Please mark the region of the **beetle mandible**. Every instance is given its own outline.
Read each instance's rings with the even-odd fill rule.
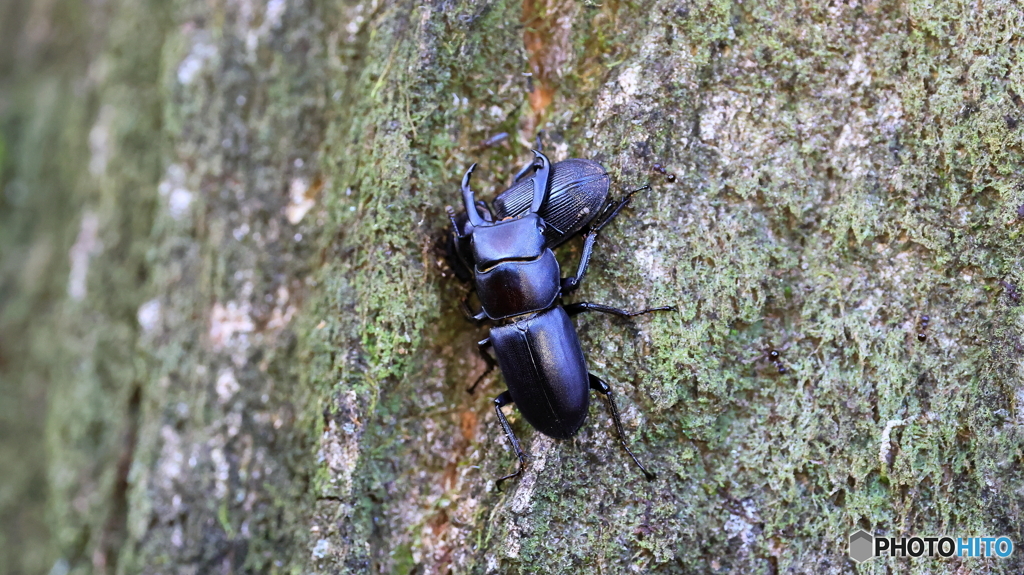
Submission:
[[[446,207],[453,228],[449,246],[453,269],[464,279],[472,278],[482,309],[477,313],[467,312],[474,321],[493,321],[489,336],[477,345],[488,367],[471,390],[496,366],[502,370],[508,389],[493,400],[497,417],[519,461],[518,470],[497,480],[496,485],[523,473],[527,459],[501,407],[514,403],[533,428],[555,439],[566,439],[576,435],[588,414],[590,389],[606,396],[622,446],[649,481],[654,478],[629,449],[611,387],[589,371],[571,316],[591,310],[629,318],[654,311],[675,311],[675,307],[661,307],[632,312],[589,302],[562,304],[561,298],[578,288],[586,272],[598,233],[616,217],[636,192],[650,188],[645,186],[631,192],[618,202],[606,202],[610,179],[598,162],[573,158],[553,165],[541,151],[533,150],[534,160],[516,174],[514,185],[494,199],[495,213],[483,201],[477,201],[469,185],[476,163],[467,170],[460,186],[466,212],[457,216],[450,206]],[[552,249],[578,233],[584,233],[584,248],[576,274],[563,279]],[[496,359],[486,351],[492,347]]]

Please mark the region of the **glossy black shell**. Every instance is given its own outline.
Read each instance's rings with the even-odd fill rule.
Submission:
[[[592,160],[572,158],[551,165],[551,182],[547,198],[538,213],[548,226],[545,233],[548,247],[554,247],[571,238],[595,218],[607,200],[610,184],[610,177],[602,165]],[[494,199],[495,219],[499,220],[509,217],[517,217],[529,211],[533,196],[532,175],[524,178]]]
[[[509,324],[492,328],[490,333],[498,363],[514,402],[527,421],[540,432],[557,439],[565,439],[574,436],[584,422],[587,415],[589,403],[589,379],[586,361],[574,326],[562,307],[554,307]]]

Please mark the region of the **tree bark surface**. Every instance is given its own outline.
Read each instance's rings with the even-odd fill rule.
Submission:
[[[1005,536],[1024,546],[1024,266],[1022,8],[1013,2],[685,2],[201,0],[15,1],[0,7],[0,378],[3,388],[0,453],[8,469],[0,480],[0,565],[11,574],[200,573],[1020,573],[1024,558],[884,558],[856,566],[847,555],[847,536],[860,528],[881,536]],[[615,389],[631,446],[658,477],[647,483],[622,450],[603,401],[593,401],[586,425],[572,440],[551,441],[506,409],[531,459],[524,475],[497,491],[493,480],[515,468],[491,401],[506,388],[496,371],[471,395],[465,390],[486,368],[474,349],[487,332],[462,320],[457,301],[468,292],[444,262],[445,204],[459,205],[458,180],[474,161],[477,195],[489,199],[508,185],[539,132],[551,158],[595,158],[611,172],[613,195],[651,183],[600,237],[588,277],[574,299],[631,309],[673,304],[679,311],[623,320],[591,313],[575,319],[591,369]],[[556,252],[567,276],[582,251],[577,239]]]

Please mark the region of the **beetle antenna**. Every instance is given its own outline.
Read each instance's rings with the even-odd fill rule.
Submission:
[[[610,202],[606,205],[597,219],[601,221],[595,225],[591,228],[593,234],[597,233],[612,221],[631,200],[634,195],[638,192],[651,189],[650,184],[645,185],[629,192],[619,202]]]
[[[621,443],[623,448],[643,474],[648,481],[652,481],[656,476],[645,468],[636,457],[627,444],[623,428],[619,411],[615,401],[613,392],[609,385],[591,372],[589,375],[590,383],[590,388],[604,395],[608,401],[615,426]]]
[[[484,220],[480,215],[476,208],[476,203],[473,192],[469,186],[471,176],[477,165],[475,162],[466,172],[462,181],[461,188],[466,211],[470,222],[474,227],[484,226]]]
[[[456,239],[461,239],[465,237],[461,232],[459,228],[454,209],[450,205],[445,208],[449,219],[452,226],[454,235]]]

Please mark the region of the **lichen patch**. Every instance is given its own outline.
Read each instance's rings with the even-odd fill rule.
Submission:
[[[71,299],[78,301],[83,300],[87,294],[87,277],[91,258],[102,251],[103,245],[98,236],[99,232],[99,219],[96,213],[87,210],[82,216],[79,233],[74,244],[69,250],[70,268],[68,283],[68,294]]]
[[[218,54],[216,46],[209,41],[205,32],[199,32],[196,36],[189,53],[179,64],[177,69],[176,76],[179,83],[185,86],[191,85],[203,69],[207,67],[210,61],[214,59]]]
[[[105,173],[110,158],[113,152],[110,132],[112,123],[116,115],[116,109],[111,104],[105,104],[101,107],[96,121],[89,133],[88,140],[90,152],[89,169],[94,176],[99,176]]]
[[[239,335],[251,333],[256,328],[251,316],[251,306],[246,302],[229,301],[224,304],[218,302],[214,304],[210,314],[210,323],[209,336],[214,349],[221,349],[227,346]]]
[[[137,313],[137,320],[143,332],[148,333],[154,331],[160,324],[162,313],[162,308],[159,299],[152,299],[139,306]]]
[[[319,182],[315,182],[311,185],[305,178],[293,178],[289,185],[289,203],[285,209],[287,220],[294,225],[299,223],[305,216],[316,204],[316,198],[322,186]]]

